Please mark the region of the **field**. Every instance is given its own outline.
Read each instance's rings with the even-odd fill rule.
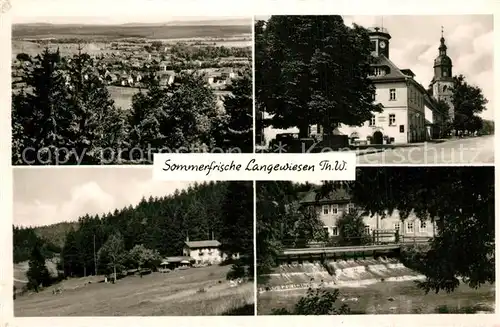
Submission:
[[[240,308],[253,306],[254,300],[254,285],[250,283],[244,283],[232,288],[225,278],[230,266],[212,266],[201,268],[194,268],[166,273],[155,273],[141,277],[131,276],[120,280],[115,284],[98,283],[102,276],[66,280],[56,286],[52,286],[40,292],[19,296],[14,302],[15,317],[40,316],[165,316],[206,315],[222,315]],[[53,289],[62,286],[64,290],[61,294],[52,294]]]
[[[418,313],[427,314],[442,312],[446,309],[450,311],[457,311],[480,306],[480,310],[489,311],[495,306],[495,285],[484,285],[477,290],[472,289],[465,285],[461,285],[455,292],[448,294],[444,292],[427,294],[423,291],[417,288],[414,282],[381,282],[367,287],[351,288],[340,288],[339,303],[347,303],[354,313],[377,314],[414,314]],[[258,307],[257,311],[259,315],[266,315],[271,313],[272,309],[279,308],[293,309],[296,302],[305,294],[306,290],[290,290],[288,291],[278,291],[266,292],[258,295]]]
[[[68,25],[60,24],[56,25],[44,24],[31,24],[13,25],[12,30],[12,39],[47,39],[78,38],[92,40],[115,40],[127,38],[166,39],[197,38],[203,37],[206,38],[212,37],[223,38],[252,33],[252,26],[250,20],[248,25],[190,25],[182,26],[153,24],[149,25],[114,25],[110,26],[102,25]]]
[[[116,106],[120,107],[121,109],[128,110],[131,108],[132,100],[133,95],[139,92],[139,88],[127,87],[111,86],[107,87],[112,99],[114,100]]]

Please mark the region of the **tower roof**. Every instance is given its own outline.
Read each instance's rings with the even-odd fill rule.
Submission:
[[[386,28],[375,26],[376,27],[372,27],[368,28],[370,37],[375,36],[380,36],[384,37],[389,40],[390,38],[391,40],[391,36]]]
[[[434,67],[439,66],[452,66],[452,62],[451,58],[447,55],[447,47],[445,41],[443,27],[441,27],[441,34],[439,50],[439,54],[434,61]]]

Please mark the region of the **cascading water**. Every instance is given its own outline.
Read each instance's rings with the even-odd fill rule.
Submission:
[[[360,287],[382,282],[390,282],[416,280],[420,280],[425,277],[406,267],[396,259],[389,259],[381,258],[379,259],[345,260],[330,260],[323,263],[318,262],[314,262],[283,264],[276,268],[274,272],[268,275],[268,280],[265,286],[260,288],[260,292],[276,290],[281,290],[300,289],[312,287]]]

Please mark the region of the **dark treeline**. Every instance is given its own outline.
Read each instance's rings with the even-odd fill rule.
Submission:
[[[246,57],[250,58],[252,54],[252,47],[236,47],[214,46],[194,46],[182,43],[177,43],[167,50],[174,55],[178,57],[183,58],[187,60],[206,60],[229,57]]]
[[[15,264],[20,262],[29,260],[33,249],[37,245],[40,249],[40,251],[45,258],[53,258],[55,255],[60,253],[62,249],[61,247],[48,240],[37,235],[34,228],[26,227],[19,227],[13,226],[13,260]]]
[[[187,189],[168,196],[144,199],[135,207],[130,206],[104,215],[88,215],[78,218],[78,229],[67,233],[63,249],[52,249],[60,251],[60,260],[59,269],[64,271],[65,276],[83,276],[98,273],[109,273],[109,262],[103,259],[103,252],[120,251],[119,256],[124,258],[119,264],[126,267],[130,259],[123,257],[125,253],[137,252],[144,256],[146,251],[152,251],[150,256],[174,256],[181,255],[185,240],[205,240],[214,238],[221,242],[226,253],[240,253],[241,260],[234,262],[233,277],[253,277],[253,190],[251,182],[213,182],[202,184],[194,184]],[[29,247],[37,244],[33,238],[32,229],[22,229],[14,228],[14,255],[19,259],[26,251],[29,255],[33,249]],[[45,250],[46,258],[52,253],[48,253]],[[234,276],[236,270],[239,276]]]
[[[197,71],[180,73],[172,84],[162,87],[151,69],[144,78],[146,86],[133,96],[131,110],[123,110],[116,106],[104,82],[104,70],[97,60],[82,52],[71,57],[62,57],[58,51],[50,52],[47,48],[43,53],[23,62],[21,81],[26,87],[12,91],[12,163],[16,165],[103,164],[152,163],[152,154],[156,152],[197,152],[210,150],[214,151],[253,152],[252,109],[252,74],[249,67],[235,78],[229,88],[231,94],[223,97],[224,107],[219,107],[216,94],[209,86],[203,74]]]

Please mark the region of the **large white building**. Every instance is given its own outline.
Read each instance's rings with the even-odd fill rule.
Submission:
[[[448,114],[438,111],[436,104],[438,100],[445,100],[451,107],[449,115],[453,118],[453,109],[451,105],[451,95],[453,83],[452,74],[452,60],[447,56],[444,36],[442,37],[438,55],[434,63],[434,76],[429,91],[414,79],[415,75],[410,69],[401,69],[389,59],[391,36],[386,29],[376,27],[370,30],[370,38],[372,45],[372,53],[374,61],[372,65],[372,76],[368,77],[373,81],[376,91],[374,102],[383,105],[383,112],[373,114],[372,118],[361,126],[349,126],[341,124],[335,132],[349,137],[350,142],[356,144],[376,144],[421,142],[429,139],[442,137],[441,128]],[[322,126],[311,126],[310,134],[322,134]],[[266,139],[273,138],[274,131],[265,131]],[[296,129],[291,129],[286,132],[292,132]]]
[[[363,220],[365,224],[365,231],[367,235],[377,235],[377,233],[382,233],[378,241],[387,242],[394,241],[396,230],[400,236],[400,241],[412,241],[420,239],[426,239],[434,237],[438,231],[435,223],[429,219],[421,220],[412,212],[405,220],[401,219],[399,212],[395,211],[390,214],[387,213],[385,217],[378,215],[372,217],[368,215],[363,215]],[[337,225],[338,221],[345,213],[356,212],[360,213],[358,205],[354,203],[348,189],[344,188],[340,188],[332,192],[327,196],[320,199],[316,199],[316,191],[307,192],[300,202],[302,208],[307,208],[316,212],[329,236],[334,238],[340,236],[339,229]]]

